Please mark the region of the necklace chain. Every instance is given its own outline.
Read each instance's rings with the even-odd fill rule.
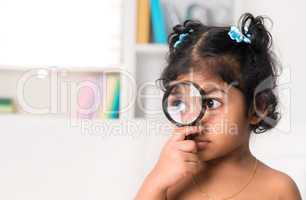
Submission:
[[[222,200],[227,200],[231,199],[236,196],[238,195],[250,184],[254,177],[256,173],[258,164],[258,161],[255,157],[255,162],[253,171],[249,179],[245,185],[239,190],[233,194],[225,198],[220,199]],[[199,190],[202,195],[206,196],[209,200],[213,200],[217,198],[213,198],[211,194],[210,196],[207,192],[203,192],[200,187],[198,187]],[[193,176],[192,175],[193,182],[195,186],[199,186],[200,185],[197,182],[195,177]]]

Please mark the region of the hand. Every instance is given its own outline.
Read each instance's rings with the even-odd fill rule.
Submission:
[[[193,126],[187,126],[183,127],[175,128],[173,134],[164,146],[161,152],[160,157],[157,163],[151,173],[151,178],[153,178],[157,184],[161,189],[165,190],[174,185],[184,178],[188,176],[196,175],[198,173],[203,169],[203,162],[199,158],[197,154],[197,147],[195,141],[191,140],[185,140],[185,136],[198,133],[200,131],[199,127]]]

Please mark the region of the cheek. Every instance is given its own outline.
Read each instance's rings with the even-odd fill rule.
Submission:
[[[238,90],[236,89],[232,89],[229,93],[227,99],[227,103],[226,101],[224,105],[226,105],[222,108],[222,112],[221,119],[222,117],[225,122],[225,124],[228,128],[226,130],[227,133],[233,133],[233,130],[235,134],[240,135],[244,134],[249,131],[248,130],[248,120],[246,112],[246,106],[243,94]]]
[[[210,146],[207,147],[206,151],[202,151],[201,153],[202,155],[201,156],[203,160],[209,160],[225,156],[239,147],[246,143],[247,139],[247,137],[243,137],[245,136],[239,134],[233,135],[221,133],[216,133],[214,134],[210,133],[208,138],[212,141]]]
[[[223,156],[232,151],[238,147],[244,144],[248,141],[248,122],[245,114],[245,110],[244,103],[242,99],[236,97],[236,101],[230,101],[217,111],[211,112],[207,120],[207,126],[209,127],[207,132],[208,138],[212,140],[212,145],[210,151],[205,152],[207,154],[206,158],[215,158]]]
[[[227,107],[229,108],[224,108],[217,110],[219,111],[214,111],[210,112],[208,117],[205,123],[205,127],[207,128],[207,133],[215,135],[240,135],[244,133],[247,129],[247,120],[243,113],[243,112],[238,109],[234,109],[231,107]]]
[[[218,150],[220,152],[226,153],[231,151],[239,146],[240,146],[245,143],[245,139],[242,135],[236,134],[237,135],[221,134],[217,134],[219,135],[214,135],[213,140],[217,151]]]
[[[209,138],[212,141],[210,145],[205,149],[207,150],[201,151],[201,159],[206,161],[214,159],[228,155],[228,154],[236,149],[244,143],[244,142],[240,136],[238,135],[215,134],[214,134],[211,134]]]

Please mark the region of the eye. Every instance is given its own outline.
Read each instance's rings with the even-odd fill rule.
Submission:
[[[217,101],[219,100],[213,99],[208,99],[206,102],[206,107],[210,109],[216,109],[220,107],[222,105],[221,102]]]
[[[176,112],[181,112],[185,111],[186,107],[185,103],[181,100],[180,99],[177,99],[173,100],[170,104],[170,106],[173,108],[171,109],[178,111]]]

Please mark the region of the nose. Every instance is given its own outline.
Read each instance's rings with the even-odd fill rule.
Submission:
[[[199,135],[206,134],[207,132],[207,128],[209,117],[207,113],[205,113],[203,117],[197,122],[197,126],[199,127],[201,131],[200,130]]]

